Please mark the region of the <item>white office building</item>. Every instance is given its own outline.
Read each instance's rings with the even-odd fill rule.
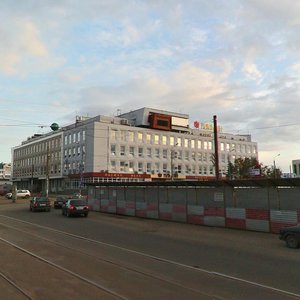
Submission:
[[[92,118],[77,117],[75,123],[44,135],[35,135],[25,141],[19,146],[14,147],[12,151],[12,178],[22,187],[43,190],[47,176],[50,183],[49,187],[50,191],[55,192],[67,189],[78,189],[86,182],[125,180],[135,181],[150,180],[188,179],[199,180],[215,177],[214,158],[214,134],[212,124],[206,124],[195,122],[191,129],[189,115],[148,108],[142,108],[137,110],[113,117],[104,116],[100,115]],[[238,135],[223,133],[219,126],[218,133],[219,167],[221,174],[226,174],[228,163],[239,157],[257,157],[257,143],[251,141],[251,135]]]

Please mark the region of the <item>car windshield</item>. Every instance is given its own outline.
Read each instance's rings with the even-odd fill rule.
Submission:
[[[37,202],[47,202],[48,200],[48,198],[46,197],[34,197],[34,200]]]
[[[82,200],[71,200],[70,203],[71,205],[80,206],[85,206],[86,205],[86,201]]]

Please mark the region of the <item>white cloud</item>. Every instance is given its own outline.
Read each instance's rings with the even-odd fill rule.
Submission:
[[[263,77],[262,73],[258,70],[257,66],[253,63],[245,63],[243,67],[243,71],[248,79],[254,80],[258,82],[260,82]]]

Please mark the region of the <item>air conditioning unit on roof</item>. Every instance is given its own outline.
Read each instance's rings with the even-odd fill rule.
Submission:
[[[127,119],[122,119],[120,123],[123,125],[129,125],[129,123]]]

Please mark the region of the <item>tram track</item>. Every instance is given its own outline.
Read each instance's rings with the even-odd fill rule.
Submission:
[[[62,243],[52,239],[46,238],[38,234],[17,227],[16,223],[25,224],[33,228],[37,228],[51,232],[73,239],[75,239],[94,244],[99,246],[110,247],[119,251],[123,251],[136,256],[140,256],[146,259],[163,264],[170,264],[177,268],[187,269],[193,272],[197,272],[227,281],[233,281],[243,285],[251,285],[263,290],[287,297],[281,299],[299,299],[300,295],[292,293],[257,283],[252,282],[224,274],[199,268],[194,266],[189,266],[179,263],[129,249],[79,236],[66,232],[61,231],[48,227],[21,220],[3,215],[0,216],[15,223],[14,226],[9,225],[6,223],[0,221],[0,225],[11,230],[15,230],[21,233],[54,245],[56,246],[90,258],[97,262],[109,264],[121,270],[132,273],[161,282],[162,281],[171,286],[194,293],[201,299],[226,299],[221,296],[220,297],[215,294],[206,293],[197,288],[196,288],[183,284],[179,281],[171,279],[165,276],[160,276],[152,272],[149,272],[142,268],[130,266],[128,264],[119,262],[111,259],[103,258],[92,254],[74,247],[67,246]],[[76,273],[58,265],[48,260],[30,252],[29,254],[45,262],[50,264],[79,278]],[[113,290],[106,291],[120,299],[126,299],[126,297]],[[106,288],[103,286],[99,285],[92,280],[83,277],[81,279],[100,288]],[[21,247],[16,245],[20,251],[24,251]],[[3,243],[5,239],[0,238]]]

